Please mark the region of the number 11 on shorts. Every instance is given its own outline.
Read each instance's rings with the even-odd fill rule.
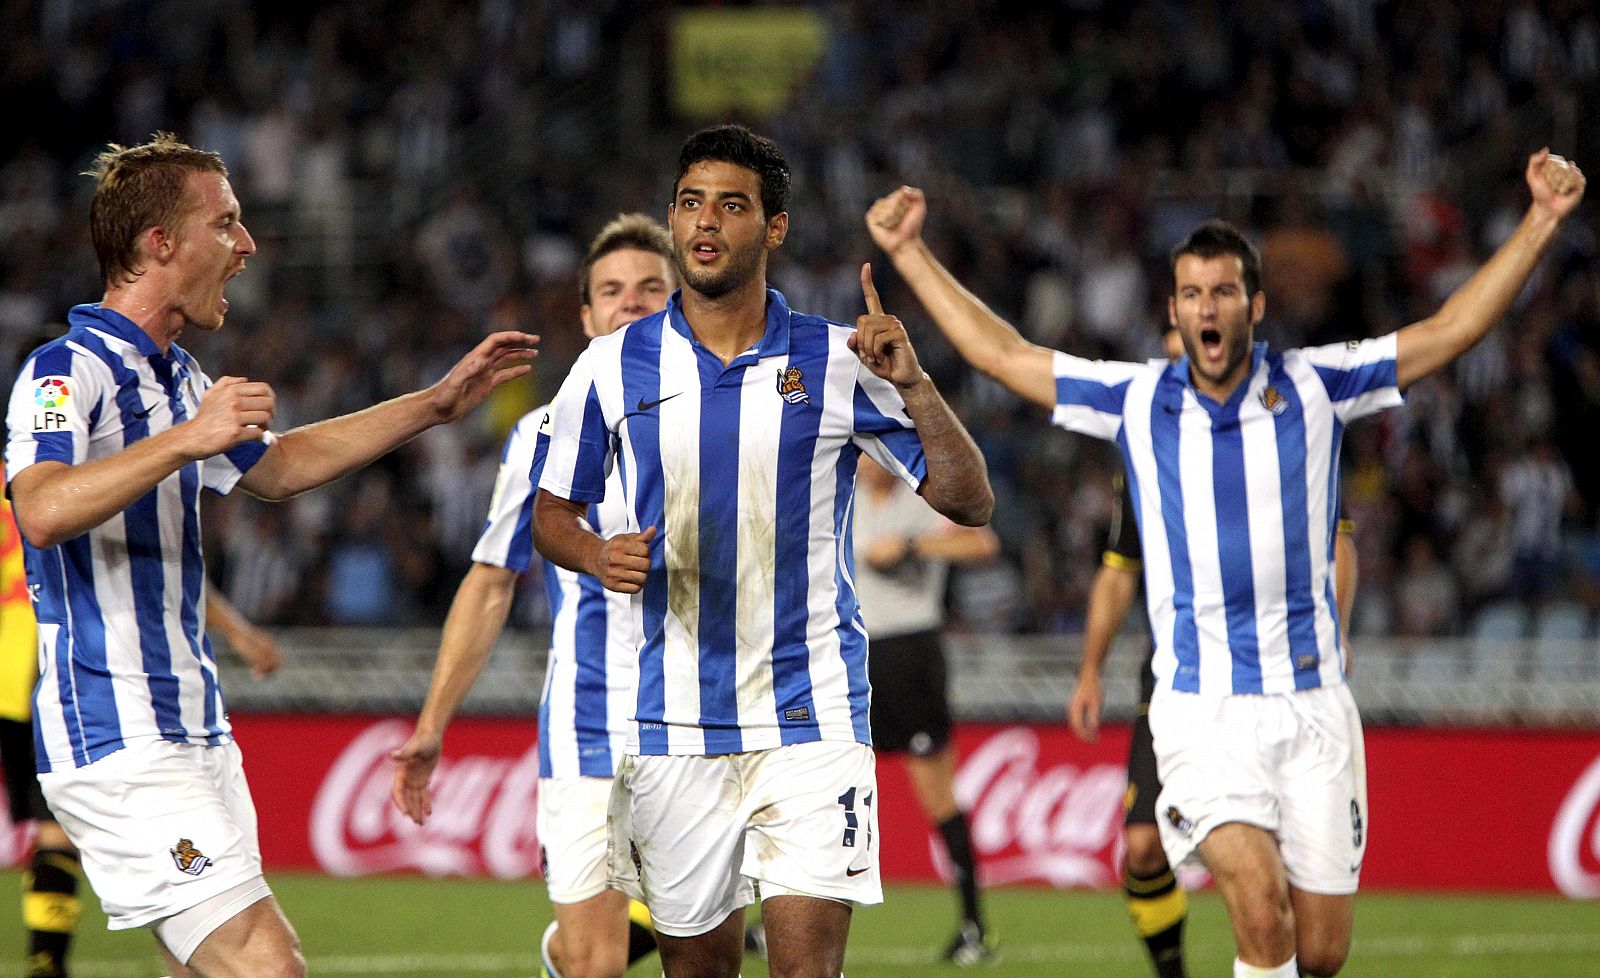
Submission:
[[[862,817],[867,815],[873,803],[874,792],[864,792],[861,801],[862,812],[858,815],[856,805],[857,787],[852,787],[838,798],[838,802],[844,810],[845,827],[841,844],[845,847],[855,847],[857,843],[857,832],[860,827]],[[872,841],[870,817],[867,821],[867,847],[870,851]]]

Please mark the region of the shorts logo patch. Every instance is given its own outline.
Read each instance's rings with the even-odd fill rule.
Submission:
[[[190,839],[180,839],[175,847],[168,850],[176,865],[183,872],[192,876],[198,876],[211,864],[211,860],[196,848]]]
[[[630,851],[631,859],[637,875],[642,879],[642,859],[636,842],[630,840]]]
[[[797,367],[791,366],[777,371],[777,391],[788,404],[809,403],[809,395],[805,388],[802,377],[802,371]]]
[[[1362,845],[1364,834],[1364,823],[1359,804],[1354,798],[1349,802],[1352,830],[1352,847],[1359,849]]]
[[[799,708],[792,708],[784,710],[784,720],[794,722],[805,722],[811,719],[810,711],[808,707],[801,707]]]
[[[1187,836],[1191,833],[1194,827],[1192,821],[1182,814],[1176,806],[1169,806],[1165,812],[1168,821],[1180,832]]]

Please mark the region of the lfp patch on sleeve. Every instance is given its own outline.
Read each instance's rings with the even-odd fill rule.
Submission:
[[[47,376],[36,381],[34,392],[34,406],[32,431],[37,432],[66,430],[68,418],[65,410],[72,396],[72,391],[75,381],[68,376]]]

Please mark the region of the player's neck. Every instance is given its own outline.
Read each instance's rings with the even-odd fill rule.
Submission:
[[[759,343],[766,330],[766,286],[764,275],[754,275],[749,281],[716,298],[706,297],[685,284],[681,296],[681,307],[686,322],[697,340],[726,364]]]
[[[185,324],[182,316],[171,303],[157,299],[158,292],[144,286],[146,282],[142,279],[134,284],[110,289],[104,294],[101,303],[102,308],[117,312],[141,328],[163,352],[167,352],[182,332]]]
[[[1189,370],[1191,383],[1195,390],[1220,404],[1226,403],[1248,376],[1252,361],[1247,358],[1239,363],[1226,377],[1219,381],[1212,381],[1204,377],[1191,365]]]

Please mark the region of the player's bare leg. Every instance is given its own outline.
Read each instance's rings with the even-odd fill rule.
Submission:
[[[205,938],[190,958],[189,969],[202,978],[305,978],[306,966],[300,951],[299,939],[274,898],[267,896],[246,908],[223,924]]]
[[[557,927],[550,941],[549,949],[552,961],[562,978],[619,978],[628,967],[628,898],[618,890],[607,889],[589,899],[569,904],[553,903]]]
[[[1213,829],[1200,844],[1199,850],[1227,906],[1240,962],[1258,968],[1277,968],[1296,957],[1294,911],[1289,898],[1286,875],[1274,835],[1256,826],[1232,821]]]
[[[1289,894],[1294,913],[1298,964],[1303,975],[1325,978],[1337,974],[1344,964],[1350,949],[1353,930],[1355,894],[1332,895],[1310,893],[1290,886]]]
[[[166,978],[197,978],[194,972],[180,962],[176,958],[158,938],[156,942],[159,951],[165,963],[166,971]]]
[[[708,932],[692,937],[675,937],[657,932],[657,941],[665,978],[739,978],[744,939],[744,909],[740,908],[731,913],[722,923]]]
[[[761,903],[767,933],[769,973],[773,978],[837,978],[841,975],[852,912],[851,905],[831,900],[793,895],[770,897]]]

